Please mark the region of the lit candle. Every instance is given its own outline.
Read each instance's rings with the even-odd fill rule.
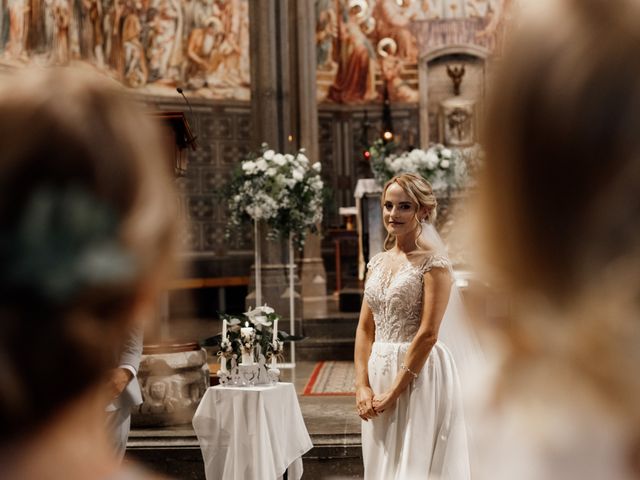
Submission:
[[[248,322],[246,326],[241,328],[241,335],[243,346],[242,360],[241,363],[247,365],[251,365],[254,363],[252,354],[253,350],[253,336],[255,331],[253,327],[248,326]],[[249,348],[246,348],[245,344],[249,343]]]

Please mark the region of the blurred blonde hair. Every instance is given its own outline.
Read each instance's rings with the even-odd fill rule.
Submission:
[[[151,299],[162,290],[175,260],[177,224],[175,193],[164,146],[165,140],[154,120],[111,82],[84,69],[26,69],[0,79],[0,224],[5,242],[0,244],[4,267],[0,269],[0,362],[0,425],[4,441],[27,434],[45,422],[65,404],[99,381],[115,360],[132,321],[133,310],[142,296]],[[88,270],[83,254],[97,250],[123,262],[122,273],[109,271],[110,264]],[[78,279],[59,296],[50,296],[47,287],[76,274]],[[15,235],[25,225],[41,225],[49,239]],[[19,278],[7,260],[15,260],[24,270]],[[40,220],[27,217],[35,211],[44,214]],[[28,261],[40,257],[45,267]],[[76,210],[68,212],[66,219],[64,209],[69,206]],[[46,275],[46,265],[54,265]]]
[[[433,192],[431,184],[421,176],[413,173],[402,173],[391,178],[384,186],[381,198],[381,205],[384,210],[386,190],[394,183],[399,185],[411,200],[416,210],[415,219],[419,228],[416,239],[420,236],[421,230],[420,222],[424,220],[430,223],[434,223],[437,215],[437,200]],[[384,249],[387,250],[391,248],[395,245],[396,239],[395,235],[388,233],[384,242]],[[418,211],[426,207],[428,211],[427,217],[423,219],[418,218]]]
[[[587,383],[640,430],[640,411],[636,405],[640,394],[640,382],[633,373],[640,362],[639,286],[640,277],[640,134],[640,4],[630,0],[556,0],[535,2],[534,9],[523,12],[520,28],[510,42],[492,85],[485,142],[487,154],[481,193],[484,250],[491,266],[514,302],[513,315],[500,327],[510,349],[502,384],[508,390],[544,361],[573,370],[574,380]]]

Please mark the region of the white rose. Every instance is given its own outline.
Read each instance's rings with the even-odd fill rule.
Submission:
[[[255,171],[256,167],[256,163],[252,161],[247,161],[242,163],[242,168],[246,173],[251,174]]]
[[[271,314],[275,312],[275,311],[273,308],[266,305],[265,305],[261,307],[260,306],[261,311],[265,314]]]
[[[431,170],[435,169],[439,162],[439,159],[436,153],[431,150],[429,150],[426,155],[425,158],[426,167],[430,170]]]
[[[275,168],[271,167],[266,170],[266,175],[272,177],[276,175],[277,171]]]
[[[284,181],[284,182],[287,186],[287,187],[291,189],[292,188],[297,184],[297,181],[293,179],[289,178],[285,178]]]
[[[449,149],[446,148],[441,151],[441,156],[445,159],[450,159],[452,155],[452,153],[450,149]]]
[[[447,169],[450,165],[450,164],[449,160],[442,160],[440,164],[440,167],[444,169]]]
[[[321,167],[322,169],[320,162],[315,162],[312,167],[316,172],[321,172]]]
[[[270,150],[272,149],[265,151],[263,155],[263,158],[267,160],[271,160],[273,159],[275,154],[274,150]]]
[[[308,165],[309,161],[307,157],[304,154],[300,153],[299,155],[298,153],[297,159],[304,165]]]
[[[286,164],[287,163],[285,158],[283,154],[278,153],[276,154],[275,154],[273,158],[273,162],[280,166],[282,166]]]
[[[268,167],[268,165],[266,161],[262,158],[260,158],[256,163],[256,167],[261,171],[265,171]]]
[[[292,173],[293,178],[297,181],[302,181],[304,177],[303,173],[301,173],[299,169],[295,169]]]

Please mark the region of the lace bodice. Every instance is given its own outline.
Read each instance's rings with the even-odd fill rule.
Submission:
[[[424,273],[434,268],[443,268],[451,270],[451,264],[447,257],[440,255],[427,255],[419,259],[410,260],[406,258],[393,257],[387,252],[383,252],[374,256],[368,264],[368,278],[366,282],[364,296],[373,313],[375,325],[375,341],[380,342],[410,342],[416,334],[421,321]]]

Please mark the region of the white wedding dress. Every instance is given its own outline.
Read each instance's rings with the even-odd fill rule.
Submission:
[[[467,435],[462,407],[460,381],[453,357],[441,335],[430,353],[420,374],[401,395],[394,406],[368,422],[362,421],[362,442],[365,480],[410,480],[419,479],[466,480],[470,478],[470,471]],[[434,268],[443,268],[451,271],[451,265],[446,256],[436,255],[424,256],[420,259],[396,261],[385,251],[373,257],[368,265],[369,275],[365,288],[365,298],[373,313],[375,325],[375,339],[368,365],[369,382],[374,394],[383,393],[391,387],[409,346],[419,327],[421,320],[424,273]],[[447,319],[445,314],[441,332]]]

